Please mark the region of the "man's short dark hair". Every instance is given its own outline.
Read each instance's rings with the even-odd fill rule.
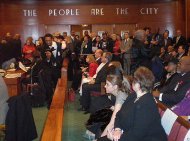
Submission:
[[[49,37],[53,39],[53,35],[49,33],[48,33],[46,34],[45,34],[44,38]]]
[[[178,46],[181,47],[182,47],[183,50],[185,50],[185,46],[183,45]]]
[[[105,54],[105,59],[106,57],[109,63],[112,59],[112,55],[111,52],[104,52]]]

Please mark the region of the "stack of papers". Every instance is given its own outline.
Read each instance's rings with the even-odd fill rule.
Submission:
[[[23,71],[27,72],[27,68],[20,62],[19,61],[19,66]]]
[[[16,73],[12,74],[6,74],[5,78],[14,78],[21,77],[21,73]]]

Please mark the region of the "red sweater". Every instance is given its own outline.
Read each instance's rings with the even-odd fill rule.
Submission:
[[[28,46],[30,45],[25,45],[23,48],[23,50],[24,58],[27,59],[33,58],[33,54],[36,49],[35,50],[35,46],[32,45]],[[27,53],[27,51],[31,51],[31,53]]]
[[[116,55],[118,55],[120,52],[120,48],[121,42],[117,40],[115,41],[115,45],[113,49],[113,53]]]
[[[95,73],[96,75],[96,69],[98,68],[98,64],[93,62],[94,63],[90,63],[89,66],[89,77],[93,77],[94,75]]]

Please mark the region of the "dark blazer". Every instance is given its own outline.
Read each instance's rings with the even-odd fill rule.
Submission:
[[[163,93],[162,98],[162,102],[168,106],[170,106],[168,107],[172,106],[176,105],[178,103],[184,98],[187,91],[190,87],[190,72],[189,72],[185,74],[184,75],[177,78],[178,79],[174,81],[178,82],[174,84],[176,84],[173,88],[173,85],[170,89],[168,86],[168,90]]]
[[[145,46],[143,42],[135,38],[134,37],[131,49],[131,69],[132,73],[137,68],[140,66],[144,66],[150,69],[151,69],[151,63],[150,54],[150,50],[149,48],[145,48]]]
[[[61,43],[56,42],[57,46],[56,53],[56,57],[53,58],[57,59],[55,60],[61,62],[62,60],[62,54]],[[51,48],[47,45],[44,46],[46,52],[46,49],[50,49]]]
[[[106,79],[108,71],[108,64],[110,63],[106,63],[102,68],[97,74],[96,78],[95,79],[95,84],[100,84],[102,82],[106,82]]]
[[[167,51],[168,46],[173,45],[173,42],[172,38],[168,37],[166,45],[165,43],[165,39],[163,38],[161,39],[159,45],[160,43],[160,46],[165,48]]]
[[[157,106],[153,97],[151,93],[147,93],[134,103],[135,98],[134,94],[130,95],[124,103],[120,111],[116,114],[115,124],[114,128],[119,128],[123,130],[124,132],[121,137],[119,141],[167,141],[167,137],[163,128],[161,124],[161,119],[158,110]]]
[[[174,89],[178,81],[181,76],[180,74],[176,73],[174,73],[171,77],[166,80],[166,79],[162,81],[161,85],[159,89],[159,91],[162,93],[166,93],[164,92],[170,91]]]
[[[82,54],[91,54],[92,52],[92,42],[89,40],[87,44],[83,43],[82,46],[83,49]],[[87,45],[87,46],[86,47],[86,45]]]
[[[98,64],[99,66],[101,63],[101,58],[100,58],[97,60],[96,61]]]
[[[33,117],[32,112],[31,106],[30,104],[29,95],[23,94],[22,95],[11,97],[8,101],[9,108],[6,119],[6,138],[5,136],[6,141],[31,141],[37,137],[37,133]]]
[[[173,44],[175,44],[174,49],[179,49],[177,48],[181,45],[186,45],[186,41],[185,37],[181,36],[176,44],[177,37],[174,37],[173,40]]]
[[[182,57],[187,56],[187,55],[185,52],[184,54],[180,56],[178,53],[176,57],[179,61]]]

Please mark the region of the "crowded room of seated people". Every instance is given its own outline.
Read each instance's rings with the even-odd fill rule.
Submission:
[[[0,141],[190,141],[190,13],[190,0],[159,0],[155,1],[147,0],[130,0],[106,1],[94,0],[89,1],[65,0],[61,1],[41,0],[14,0],[2,0],[0,10],[0,124]]]

